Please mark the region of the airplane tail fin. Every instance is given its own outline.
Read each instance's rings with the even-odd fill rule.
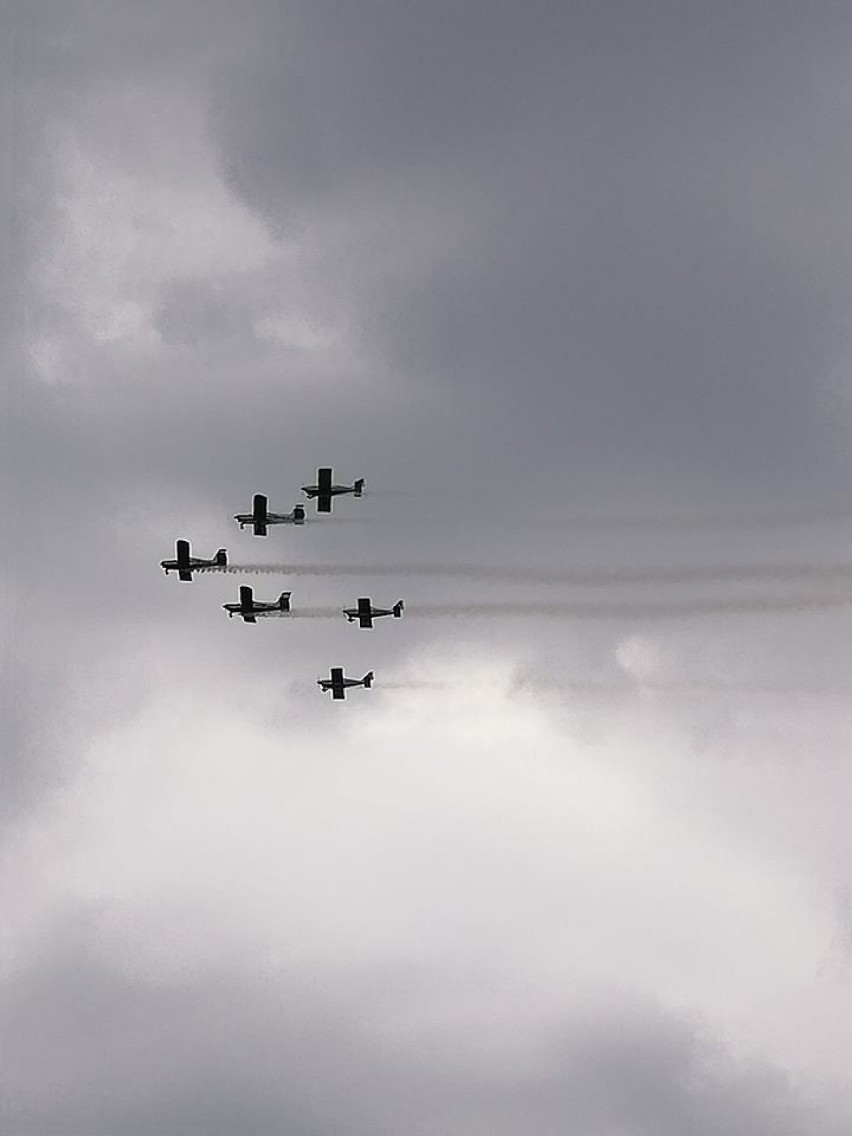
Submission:
[[[363,677],[362,682],[363,686],[368,689],[371,688],[374,678],[374,674],[371,670]]]
[[[404,604],[403,600],[399,600],[393,607],[393,613],[394,617],[399,618],[401,617],[404,608]]]
[[[293,510],[293,518],[296,523],[302,523],[305,519],[305,509],[303,505],[297,504]]]
[[[215,565],[223,567],[227,565],[227,553],[225,549],[219,549],[216,554],[215,559]]]
[[[362,496],[363,489],[365,482],[365,478],[355,479],[354,486],[354,494],[357,498]]]
[[[291,592],[282,592],[279,598],[278,603],[279,610],[289,612],[290,610],[290,600]]]

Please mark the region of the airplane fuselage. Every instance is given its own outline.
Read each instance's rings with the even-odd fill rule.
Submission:
[[[231,618],[234,614],[243,615],[260,615],[272,612],[281,612],[283,610],[277,603],[256,603],[251,609],[244,609],[240,603],[227,603],[222,606],[228,613]]]
[[[278,514],[268,513],[265,518],[261,523],[268,525],[283,524],[304,524],[305,520],[304,516],[289,514]],[[254,514],[239,514],[234,516],[238,522],[241,529],[256,523],[256,519]]]
[[[252,587],[244,585],[240,587],[240,601],[222,604],[223,609],[227,611],[230,619],[233,615],[240,615],[246,623],[255,623],[258,615],[266,615],[275,613],[284,614],[290,614],[290,592],[282,592],[276,601],[255,601]]]
[[[331,496],[335,496],[350,493],[359,493],[358,489],[353,485],[336,485],[321,489],[318,485],[310,486],[303,486],[302,491],[310,498],[314,498],[321,494],[327,494]]]
[[[175,560],[165,560],[161,562],[161,566],[167,576],[170,571],[186,571],[191,572],[203,568],[221,566],[219,562],[214,558],[210,559],[190,558],[189,564],[182,564]]]
[[[376,618],[384,616],[394,616],[395,612],[391,609],[386,609],[372,608],[369,613],[369,618]],[[351,622],[359,618],[360,613],[358,609],[343,609],[343,613],[347,616],[347,620]]]

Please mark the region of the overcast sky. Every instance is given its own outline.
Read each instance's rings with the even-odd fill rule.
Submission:
[[[382,3],[377,0],[47,0],[2,4],[3,428],[2,563],[2,1130],[14,1136],[846,1136],[852,1129],[851,611],[848,572],[819,573],[851,559],[852,16],[844,2],[556,0]],[[261,540],[233,522],[258,491],[287,512],[321,463],[368,492]],[[302,565],[302,573],[208,574],[184,585],[158,569],[182,536],[203,556],[225,546],[234,565]],[[290,588],[294,617],[246,625],[221,611],[243,582],[267,600]],[[376,673],[376,686],[333,703],[314,683],[331,666]],[[361,632],[338,612],[363,594],[406,613]]]

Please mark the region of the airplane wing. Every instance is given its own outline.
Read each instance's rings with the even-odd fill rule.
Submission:
[[[188,568],[183,569],[179,568],[178,572],[179,580],[187,582],[192,582],[192,574],[190,569]]]
[[[244,622],[249,623],[256,624],[256,617],[253,613],[249,612],[243,612],[242,615]]]
[[[240,586],[239,590],[240,598],[240,604],[242,611],[250,611],[254,608],[253,594],[253,590],[251,586]]]
[[[253,530],[255,535],[262,536],[266,536],[268,531],[267,527],[268,511],[268,500],[266,496],[262,494],[255,494],[253,501]]]
[[[373,624],[371,602],[369,598],[358,598],[358,614],[359,624],[361,628],[372,628]]]
[[[328,467],[318,468],[317,493],[317,511],[320,512],[330,513],[332,509],[332,496],[331,492],[332,484],[332,468]]]
[[[334,667],[330,669],[330,675],[332,695],[333,699],[340,700],[345,698],[344,673],[342,668]]]

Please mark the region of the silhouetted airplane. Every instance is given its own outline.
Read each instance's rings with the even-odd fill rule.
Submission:
[[[302,490],[308,497],[317,499],[317,511],[327,513],[332,512],[332,497],[339,495],[352,493],[357,497],[361,497],[365,481],[363,478],[358,479],[350,486],[332,484],[333,469],[329,467],[318,468],[317,475],[317,485],[303,486]]]
[[[181,581],[192,581],[192,571],[202,568],[227,566],[227,554],[225,549],[219,549],[214,557],[210,559],[197,558],[190,555],[190,542],[185,540],[177,540],[176,545],[176,559],[160,561],[166,575],[172,570],[177,571]]]
[[[229,618],[236,614],[241,616],[246,623],[256,623],[256,615],[272,612],[284,612],[289,613],[291,592],[282,592],[277,601],[271,602],[255,601],[253,597],[253,589],[249,586],[241,586],[239,590],[240,600],[236,603],[224,603],[223,608],[228,612]]]
[[[316,680],[323,692],[331,690],[333,700],[345,700],[345,689],[351,687],[362,686],[368,689],[372,686],[374,675],[372,671],[368,672],[362,679],[345,678],[343,668],[331,667],[329,678]]]
[[[358,598],[357,603],[357,608],[350,608],[342,609],[349,622],[353,622],[357,617],[360,628],[373,628],[373,618],[385,616],[401,617],[404,606],[403,600],[399,600],[392,608],[388,609],[373,607],[369,598]]]
[[[253,512],[248,514],[237,514],[234,519],[238,521],[241,529],[248,525],[253,525],[254,535],[261,536],[267,536],[267,526],[279,524],[303,524],[305,520],[305,510],[303,505],[297,504],[291,513],[283,514],[272,513],[268,511],[268,498],[262,494],[255,494],[253,500]]]

